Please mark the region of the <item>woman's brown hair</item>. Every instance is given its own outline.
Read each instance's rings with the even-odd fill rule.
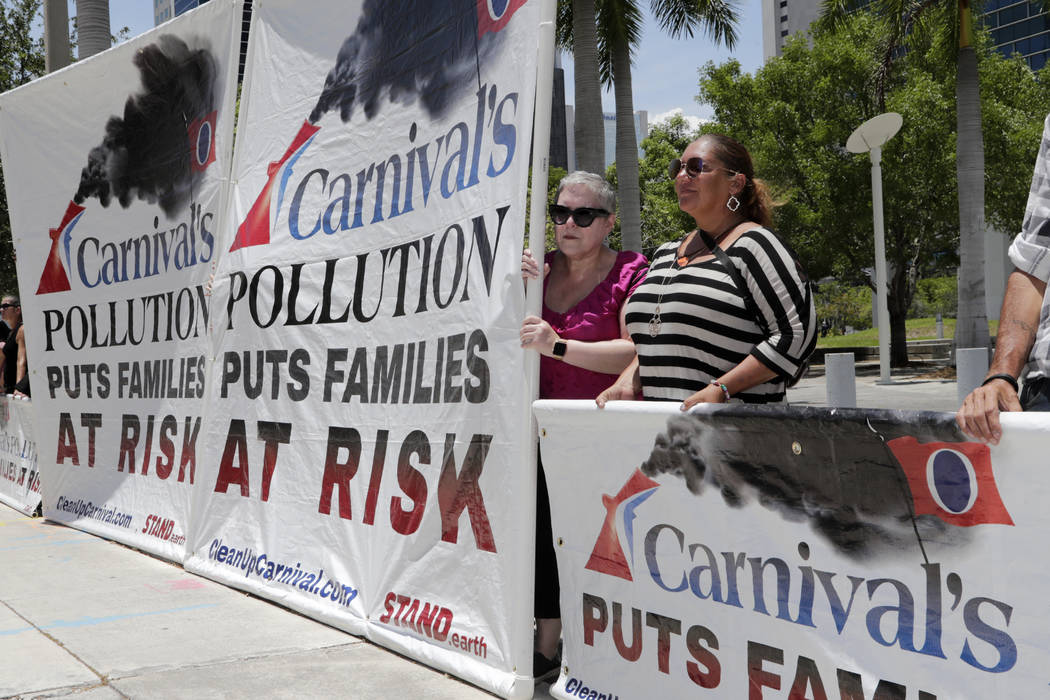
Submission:
[[[741,203],[742,214],[748,219],[768,228],[772,223],[772,209],[775,204],[765,183],[761,180],[754,177],[754,167],[750,154],[742,144],[734,139],[723,134],[713,133],[702,136],[700,140],[706,141],[709,145],[709,150],[727,169],[744,174],[746,182],[738,198]]]

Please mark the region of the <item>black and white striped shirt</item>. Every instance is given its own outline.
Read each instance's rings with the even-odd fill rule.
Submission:
[[[792,376],[812,349],[816,328],[816,313],[811,297],[807,307],[806,286],[799,276],[793,257],[778,237],[762,227],[745,232],[725,250],[745,281],[770,333],[764,335],[732,278],[716,257],[679,268],[675,262],[679,241],[663,244],[654,254],[647,278],[626,304],[626,323],[638,353],[644,398],[682,401],[741,363],[749,354],[778,373],[778,377],[734,396],[748,403],[781,402],[785,394],[785,378]],[[649,332],[658,302],[660,306],[660,327],[655,337]]]

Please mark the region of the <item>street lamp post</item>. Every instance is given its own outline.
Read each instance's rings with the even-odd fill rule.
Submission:
[[[880,375],[879,384],[890,384],[890,326],[887,299],[887,283],[881,165],[881,148],[901,127],[903,120],[900,114],[891,112],[878,115],[865,122],[855,129],[847,141],[846,148],[853,153],[869,153],[871,164],[872,192],[875,250],[876,290],[876,309],[878,324]]]

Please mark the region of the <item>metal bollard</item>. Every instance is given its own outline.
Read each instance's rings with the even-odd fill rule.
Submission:
[[[937,313],[936,318],[936,339],[944,339],[944,326],[942,317],[941,313]]]
[[[827,396],[827,405],[831,407],[856,408],[856,387],[854,355],[850,353],[830,353],[825,355],[825,373]]]
[[[957,392],[958,401],[960,405],[968,394],[980,385],[988,371],[989,365],[988,348],[961,348],[956,350]]]

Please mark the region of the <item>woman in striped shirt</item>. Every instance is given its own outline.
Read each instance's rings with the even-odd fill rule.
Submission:
[[[769,229],[771,200],[763,183],[755,178],[750,154],[740,143],[724,135],[708,134],[690,144],[669,166],[681,209],[694,217],[697,228],[680,239],[661,246],[654,254],[648,276],[626,304],[626,323],[638,354],[614,385],[597,396],[599,408],[610,400],[631,400],[641,394],[645,399],[681,401],[683,411],[699,403],[721,403],[734,399],[753,404],[783,401],[786,386],[815,347],[816,314],[808,283],[791,250]],[[734,265],[735,275],[725,265]]]

